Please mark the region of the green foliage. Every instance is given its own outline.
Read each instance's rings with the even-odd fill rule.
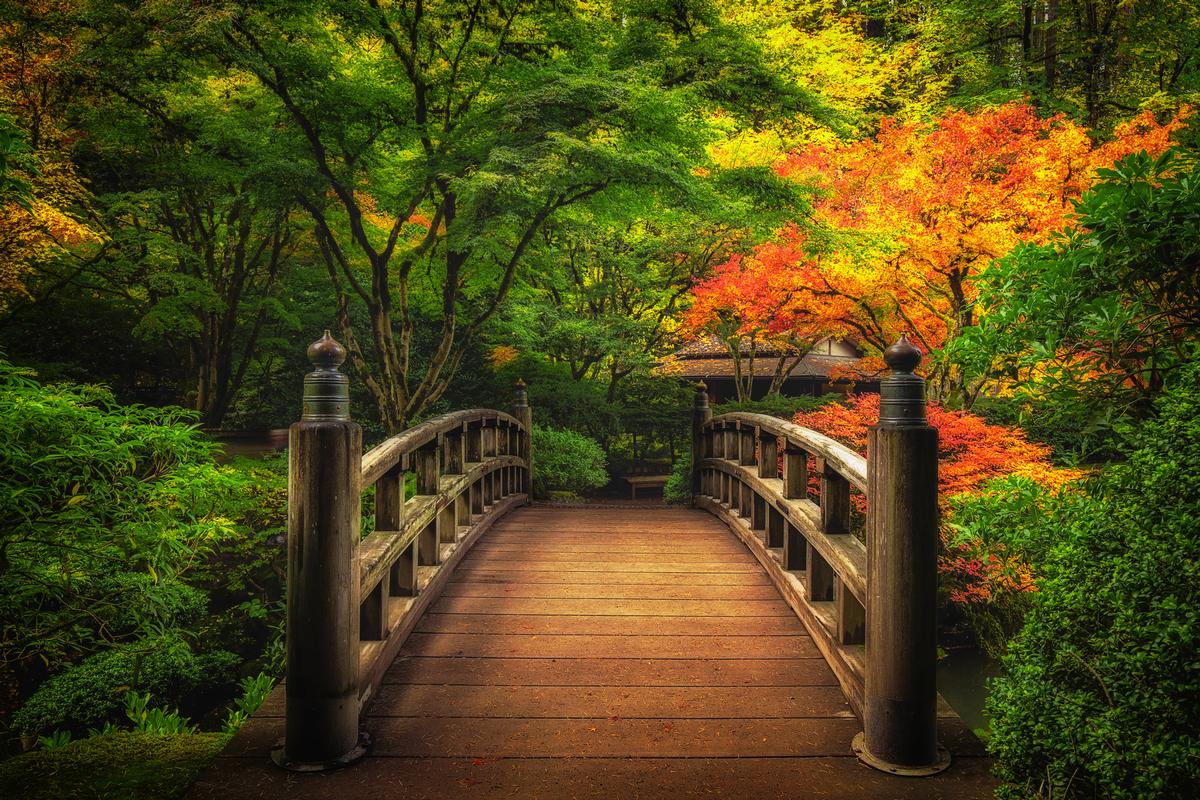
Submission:
[[[1178,384],[1155,404],[1156,417],[1130,436],[1135,447],[1127,463],[1110,467],[1089,486],[1090,493],[1062,506],[1051,504],[1032,540],[1051,544],[1040,564],[1041,577],[1025,627],[1013,641],[1004,662],[1005,675],[994,682],[988,704],[994,730],[988,745],[996,757],[1003,798],[1148,798],[1189,796],[1200,780],[1200,763],[1195,759],[1200,736],[1195,710],[1200,704],[1200,560],[1200,468],[1200,366],[1194,364],[1182,369]]]
[[[1099,173],[1102,179],[1078,202],[1079,224],[1046,245],[1022,245],[984,271],[979,278],[981,321],[947,346],[946,352],[980,388],[997,385],[1015,387],[1015,397],[993,406],[1049,440],[1064,458],[1078,460],[1110,455],[1119,447],[1121,424],[1147,414],[1151,400],[1169,384],[1180,367],[1195,359],[1200,349],[1200,282],[1195,264],[1200,254],[1200,232],[1193,222],[1200,213],[1200,159],[1174,149],[1156,160],[1138,153]]]
[[[117,717],[126,704],[125,693],[131,689],[178,703],[199,689],[228,682],[239,659],[231,653],[219,651],[197,656],[186,642],[173,636],[126,644],[95,654],[53,676],[42,684],[12,717],[12,728],[29,734],[59,728],[81,732],[87,727],[100,725]]]
[[[58,730],[45,736],[38,737],[37,743],[40,748],[46,750],[50,750],[68,745],[72,740],[72,735],[70,731],[66,730]]]
[[[842,395],[828,394],[817,397],[805,396],[787,396],[780,394],[766,396],[758,400],[738,401],[734,400],[712,406],[714,415],[737,412],[758,413],[777,417],[790,421],[796,414],[813,411],[821,407],[840,400]]]
[[[131,721],[136,732],[159,736],[173,734],[194,733],[196,729],[190,725],[188,720],[180,715],[177,710],[170,710],[150,706],[151,697],[149,693],[142,695],[135,692],[125,692],[124,699],[126,717]]]
[[[73,742],[51,750],[37,750],[0,762],[0,796],[25,800],[158,800],[180,797],[227,741],[225,734],[193,734],[154,736],[133,732],[114,732]]]
[[[533,477],[533,492],[535,497],[542,498],[548,497],[551,492],[568,492],[578,495],[605,485],[609,479],[605,466],[605,453],[594,440],[570,430],[559,430],[534,426],[532,437]]]
[[[265,700],[275,686],[275,679],[264,672],[257,675],[244,677],[240,683],[241,695],[235,699],[233,708],[229,709],[222,729],[227,733],[233,733],[244,724]]]
[[[672,466],[670,476],[663,490],[664,501],[670,504],[685,504],[690,503],[692,496],[691,488],[692,478],[689,452],[682,452]]]

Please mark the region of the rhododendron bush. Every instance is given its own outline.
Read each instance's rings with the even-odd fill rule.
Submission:
[[[1026,603],[1021,596],[1036,590],[1029,546],[1011,534],[1039,515],[1041,505],[1084,474],[1079,470],[1056,467],[1050,462],[1050,447],[1029,441],[1019,429],[993,425],[970,412],[947,410],[937,403],[928,403],[928,419],[939,432],[939,495],[942,511],[942,553],[939,559],[940,586],[947,600],[964,612],[984,647],[995,650],[1018,626]],[[866,455],[868,428],[879,419],[879,395],[864,394],[793,417],[796,424],[818,431]]]

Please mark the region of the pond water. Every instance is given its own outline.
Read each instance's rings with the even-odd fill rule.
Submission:
[[[1000,664],[979,650],[963,648],[950,651],[948,655],[939,661],[937,668],[938,691],[971,730],[988,729],[988,722],[982,710],[987,694],[986,682],[1000,674]]]
[[[208,435],[222,446],[223,452],[217,459],[218,463],[225,463],[236,457],[242,457],[254,459],[272,456],[286,448],[288,441],[288,429],[272,429],[256,431],[210,431]]]

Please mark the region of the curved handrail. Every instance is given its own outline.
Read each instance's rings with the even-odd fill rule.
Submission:
[[[865,492],[867,487],[867,463],[865,458],[842,444],[815,431],[778,418],[762,414],[743,412],[732,412],[713,417],[704,427],[726,427],[728,423],[740,423],[747,424],[785,439],[790,443],[824,460],[859,490]]]
[[[425,421],[385,440],[363,455],[362,462],[362,486],[369,486],[398,464],[404,456],[408,455],[435,440],[438,435],[458,429],[463,425],[478,421],[491,421],[504,422],[523,431],[525,427],[517,418],[504,412],[491,409],[469,409],[442,414]]]

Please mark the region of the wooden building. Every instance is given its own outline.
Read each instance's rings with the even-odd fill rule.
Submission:
[[[781,387],[781,393],[786,396],[817,396],[828,393],[877,392],[879,387],[878,378],[852,379],[843,375],[858,364],[862,357],[860,349],[851,341],[828,337],[820,341],[791,368]],[[661,373],[676,376],[691,383],[702,380],[707,384],[711,402],[718,403],[737,399],[735,363],[725,343],[716,337],[709,337],[686,344],[661,363],[658,368]],[[770,350],[758,350],[753,359],[752,400],[766,396],[783,357],[791,364],[796,355]],[[748,349],[741,360],[743,371],[751,368]]]

